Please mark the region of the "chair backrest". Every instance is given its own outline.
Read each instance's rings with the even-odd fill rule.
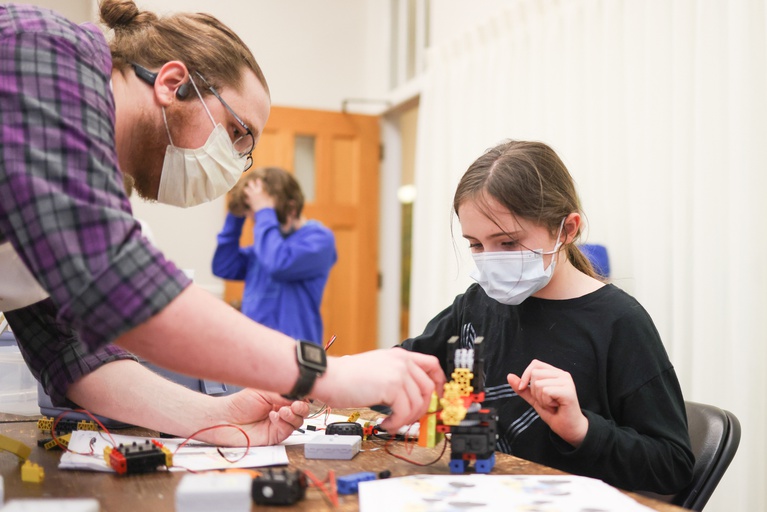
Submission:
[[[651,493],[640,493],[648,496],[696,511],[702,511],[730,464],[738,448],[741,435],[740,421],[730,412],[711,405],[685,401],[691,446],[695,459],[692,482],[685,489],[674,495],[659,495]]]
[[[578,246],[582,253],[587,257],[594,268],[595,272],[604,279],[608,279],[610,276],[610,262],[606,247],[604,245],[596,244],[582,244]]]

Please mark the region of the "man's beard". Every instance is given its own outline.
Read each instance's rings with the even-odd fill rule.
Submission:
[[[135,190],[142,199],[156,201],[158,197],[164,159],[167,147],[170,143],[168,132],[164,122],[157,123],[157,114],[150,114],[144,111],[139,118],[138,125],[134,131],[135,135],[131,141],[129,155],[131,155],[130,174],[133,178]],[[199,118],[200,113],[192,111],[186,107],[184,102],[177,102],[165,108],[167,124],[173,140],[179,139],[181,130],[195,129],[194,121]],[[170,169],[174,172],[184,172],[179,169]]]
[[[142,199],[153,201],[157,199],[165,150],[168,143],[168,136],[162,124],[158,124],[155,119],[145,111],[140,115],[137,125],[133,131],[134,135],[130,141],[129,153],[130,163],[128,169],[124,169],[133,179],[133,185],[134,189]]]

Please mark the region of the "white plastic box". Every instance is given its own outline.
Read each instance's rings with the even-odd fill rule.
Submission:
[[[37,382],[28,368],[12,335],[6,331],[0,338],[0,412],[23,415],[38,415],[40,411],[37,401]]]
[[[325,459],[350,460],[360,451],[361,443],[361,438],[357,435],[318,435],[304,445],[305,459]]]
[[[210,512],[215,511],[238,512],[250,512],[252,504],[251,491],[252,491],[253,477],[245,473],[205,473],[201,474],[186,474],[176,488],[175,501],[175,512]]]

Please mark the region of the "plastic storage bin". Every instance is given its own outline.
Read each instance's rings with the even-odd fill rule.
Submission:
[[[0,412],[5,413],[24,415],[39,415],[37,382],[25,363],[12,333],[6,330],[0,336]]]

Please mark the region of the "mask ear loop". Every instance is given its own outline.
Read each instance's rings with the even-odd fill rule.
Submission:
[[[556,252],[563,244],[561,240],[561,235],[563,230],[564,224],[565,221],[567,217],[566,217],[564,218],[563,218],[560,224],[560,229],[559,227],[557,238],[557,242],[555,245],[554,251]]]
[[[215,129],[216,124],[207,106],[203,100],[202,96],[193,79],[190,72],[190,81],[202,104]],[[171,146],[174,146],[167,121],[166,112],[164,107],[162,107],[162,112],[167,135],[169,139]],[[185,84],[181,86],[183,87],[189,84]]]
[[[551,251],[543,251],[538,254],[545,255],[556,255],[559,249],[564,243],[560,240],[563,229],[564,224],[566,217],[561,221],[557,236],[557,241],[553,250]],[[535,252],[537,251],[532,251]]]
[[[550,263],[548,268],[558,263],[558,256],[559,250],[563,243],[561,240],[561,236],[563,229],[564,224],[566,217],[561,221],[557,236],[557,241],[553,250],[549,251],[541,252],[540,255],[552,255],[552,259]]]
[[[169,139],[170,145],[175,147],[172,140],[170,133],[169,128],[167,121],[166,112],[164,107],[162,107],[162,113],[167,134]]]
[[[216,124],[213,117],[204,101],[202,96],[190,72],[190,81],[202,104],[204,108],[214,127],[215,129],[216,125]]]
[[[567,217],[566,217],[561,220],[560,226],[557,237],[557,242],[552,252],[553,256],[552,263],[558,263],[558,256],[559,250],[563,244],[561,240],[561,236],[563,229],[564,223]]]

